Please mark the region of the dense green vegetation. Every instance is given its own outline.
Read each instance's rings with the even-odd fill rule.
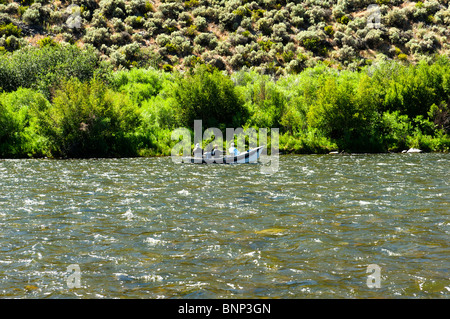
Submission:
[[[413,147],[428,151],[450,151],[450,115],[450,12],[448,0],[413,1],[387,0],[78,0],[67,1],[31,0],[0,0],[0,157],[84,157],[169,155],[172,146],[171,131],[180,126],[192,128],[194,119],[203,119],[203,127],[229,127],[280,128],[280,150],[297,153],[322,153],[334,150],[353,152],[375,152],[398,151]],[[368,5],[379,4],[380,26],[374,26]]]
[[[254,70],[243,69],[230,75],[210,66],[200,63],[183,73],[147,68],[133,68],[129,70],[115,70],[92,50],[80,49],[75,45],[54,44],[38,49],[27,48],[0,55],[0,157],[94,157],[168,155],[175,142],[170,139],[172,130],[181,126],[193,129],[193,119],[202,119],[204,129],[213,125],[220,128],[231,127],[280,128],[280,151],[299,153],[321,153],[337,150],[352,152],[377,152],[400,151],[414,146],[425,151],[450,151],[450,58],[437,55],[433,60],[410,64],[398,61],[381,61],[356,71],[335,69],[320,63],[299,73],[276,77],[261,74]]]

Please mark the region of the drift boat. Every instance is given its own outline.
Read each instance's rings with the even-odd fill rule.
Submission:
[[[182,160],[184,163],[205,164],[214,164],[212,163],[221,164],[236,164],[255,163],[257,162],[263,150],[264,146],[261,146],[256,148],[251,149],[246,152],[236,156],[232,155],[227,155],[223,156],[213,157],[210,152],[206,152],[202,157],[183,157]]]

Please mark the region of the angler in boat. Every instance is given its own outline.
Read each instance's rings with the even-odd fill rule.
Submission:
[[[195,147],[193,151],[193,156],[196,157],[202,157],[203,155],[203,149],[201,148],[199,143],[198,142],[195,146]]]
[[[216,145],[218,144],[214,145],[214,147],[211,152],[211,156],[214,158],[220,157],[224,154],[223,153],[222,151],[218,149],[218,145]]]
[[[235,146],[236,145],[232,142],[230,145],[229,151],[230,155],[236,156],[240,155],[240,153]]]

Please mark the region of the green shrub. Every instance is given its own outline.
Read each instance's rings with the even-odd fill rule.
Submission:
[[[195,55],[189,55],[191,56],[187,56],[184,60],[184,65],[189,68],[193,68],[197,66],[197,65],[204,64],[204,61],[199,57]]]
[[[390,26],[396,26],[394,27],[404,28],[409,22],[404,10],[396,8],[394,8],[387,13],[385,20],[386,24]]]
[[[173,66],[169,64],[164,64],[162,68],[164,71],[169,73],[173,71]]]
[[[174,96],[177,103],[178,116],[177,121],[186,127],[193,127],[194,120],[203,120],[203,127],[238,127],[244,123],[246,116],[246,111],[243,107],[243,102],[235,90],[234,85],[230,78],[215,70],[209,73],[207,67],[200,65],[195,69],[195,73],[191,76],[180,77],[174,89]]]
[[[194,19],[193,23],[196,27],[196,30],[202,31],[202,32],[207,30],[208,24],[205,18],[200,16],[198,16]]]
[[[264,127],[269,128],[276,127],[280,128],[284,110],[286,107],[286,100],[281,90],[272,83],[267,81],[266,77],[262,77],[252,86],[253,94],[253,98],[249,106],[252,115],[248,122],[249,126]],[[292,113],[290,117],[292,120]]]
[[[263,41],[265,40],[262,40],[258,42],[259,45],[263,51],[269,52],[273,44],[273,42],[269,40]]]
[[[39,110],[46,110],[50,103],[39,93],[30,89],[19,88],[16,92],[4,93],[0,94],[0,158],[10,158],[39,157],[47,155],[47,140],[43,136],[39,134],[36,128],[37,119],[35,114]]]
[[[103,83],[95,78],[88,82],[82,82],[74,78],[65,82],[55,93],[52,104],[46,113],[40,112],[39,125],[41,131],[50,141],[51,152],[53,156],[74,157],[98,157],[134,155],[133,144],[129,142],[134,128],[139,125],[139,115],[137,107],[133,106],[129,99],[123,94],[115,92],[107,88]]]
[[[135,29],[143,27],[144,22],[142,17],[140,16],[129,16],[125,19],[125,23]]]
[[[323,41],[321,40],[317,37],[305,37],[307,38],[303,38],[301,42],[304,47],[308,50],[320,55],[325,55],[329,52]]]
[[[177,30],[178,27],[177,26],[178,24],[176,20],[172,19],[166,19],[164,22],[162,27],[163,27],[164,32],[167,32],[165,33],[170,34]]]
[[[38,46],[41,48],[45,46],[57,46],[57,42],[56,42],[50,37],[46,37],[37,41]]]
[[[289,36],[287,28],[285,24],[284,23],[280,23],[275,25],[274,25],[272,29],[272,33],[271,37],[274,41],[278,42],[282,42],[285,44],[290,40],[290,36]]]
[[[148,130],[156,129],[160,131],[166,129],[170,130],[177,127],[178,123],[176,121],[176,110],[174,106],[176,103],[172,97],[167,97],[163,95],[158,95],[144,101],[141,108],[142,112],[143,127]]]
[[[120,47],[115,53],[116,65],[118,66],[120,65],[128,68],[132,66],[137,65],[138,62],[142,60],[142,58],[143,54],[140,45],[136,42],[132,42],[134,43],[127,44]]]
[[[75,78],[63,81],[61,86],[53,86],[51,106],[42,94],[30,89],[21,88],[16,91],[0,94],[0,157],[59,156],[87,157],[101,156],[170,155],[171,146],[170,130],[180,126],[192,127],[194,119],[202,119],[204,127],[280,127],[280,149],[286,152],[305,153],[322,153],[337,149],[358,152],[400,151],[414,146],[427,151],[450,151],[450,119],[447,103],[450,91],[450,60],[445,57],[436,58],[430,65],[424,61],[416,65],[407,65],[397,62],[374,63],[361,71],[337,71],[328,67],[329,63],[320,63],[313,68],[303,68],[309,57],[301,54],[291,61],[293,75],[279,77],[275,80],[267,75],[261,75],[254,71],[239,71],[230,77],[214,69],[216,54],[208,52],[199,57],[189,56],[185,59],[186,67],[196,67],[182,76],[177,73],[166,73],[161,70],[135,68],[112,73],[108,78],[109,88],[100,79],[79,81]],[[257,61],[257,53],[267,56],[265,52],[257,50],[258,44],[237,48],[244,63]],[[66,67],[71,67],[67,60],[58,61],[57,56],[51,56],[58,68],[51,74],[45,72],[44,83],[56,73],[67,76]],[[0,57],[0,79],[7,79],[9,59],[25,50],[7,54],[7,59]],[[298,51],[292,43],[276,49],[285,54]],[[50,55],[64,48],[44,46],[41,50]],[[261,59],[261,67],[271,67],[275,73],[277,65]],[[22,56],[22,61],[36,62],[34,55]],[[294,62],[300,62],[300,73],[296,74]]]
[[[93,14],[92,20],[91,21],[92,27],[99,28],[103,28],[107,27],[107,24],[108,20],[102,12],[96,10]],[[111,20],[113,22],[113,26],[114,24],[115,19],[121,20],[117,18],[112,18]]]
[[[351,150],[356,149],[363,151],[379,151],[381,147],[381,141],[378,134],[376,126],[378,114],[376,108],[375,97],[373,94],[371,79],[366,75],[362,76],[348,72],[344,72],[337,78],[330,76],[324,78],[317,92],[317,99],[314,104],[310,106],[307,116],[307,120],[310,127],[316,128],[326,136],[335,141],[343,149]]]
[[[406,55],[407,54],[401,53],[397,55],[397,58],[402,61],[406,61],[408,60],[408,56]]]
[[[18,38],[13,35],[9,35],[4,41],[4,47],[9,51],[14,51],[20,48],[22,42],[21,42],[19,38]]]
[[[13,149],[15,142],[15,138],[14,134],[17,130],[18,125],[14,120],[14,116],[12,111],[4,105],[3,101],[0,100],[0,157],[3,158],[8,157],[12,155],[14,156],[17,151]]]
[[[109,80],[111,87],[115,90],[127,94],[131,101],[136,105],[141,106],[142,102],[158,95],[163,88],[164,82],[172,79],[170,76],[166,75],[159,71],[152,69],[142,69],[132,68],[134,69],[114,72]]]
[[[28,7],[22,16],[23,21],[24,21],[29,24],[39,24],[41,19],[40,13],[38,8],[34,7]]]
[[[324,30],[327,35],[332,36],[334,35],[334,31],[333,26],[329,25],[328,25],[324,27]]]
[[[442,101],[439,105],[439,106],[434,103],[432,104],[428,113],[427,114],[431,121],[432,120],[435,125],[437,129],[441,130],[446,134],[450,134],[450,110],[447,104],[443,102]]]
[[[35,2],[26,9],[22,16],[22,20],[27,23],[33,25],[43,25],[47,22],[49,21],[51,14],[51,9],[48,7],[38,2]]]
[[[21,17],[23,17],[23,15],[28,8],[28,6],[19,6],[17,10],[18,15]]]
[[[21,34],[22,30],[18,27],[15,25],[11,23],[7,24],[0,24],[0,37],[4,36],[7,37],[12,35],[16,37],[21,37]]]
[[[348,16],[344,15],[336,20],[338,21],[338,22],[345,25],[349,23],[350,22],[350,18]]]
[[[35,0],[21,0],[20,3],[24,5],[29,6],[35,3],[37,1]]]
[[[188,36],[189,37],[194,37],[198,34],[197,27],[194,25],[190,25],[190,26],[184,29],[184,35]]]
[[[88,47],[81,49],[74,45],[67,45],[63,46],[45,46],[41,48],[31,47],[26,47],[9,54],[0,56],[0,87],[7,91],[13,91],[20,87],[39,89],[47,96],[49,96],[51,87],[66,77],[71,76],[76,77],[82,80],[90,79],[97,71],[102,72],[98,68],[99,64],[99,60],[97,55],[93,49]]]
[[[318,130],[314,129],[306,132],[302,132],[295,134],[282,134],[279,141],[280,145],[280,150],[287,153],[306,154],[325,154],[335,150],[339,149],[337,144],[333,142],[328,138],[323,136]]]
[[[260,8],[258,9],[252,10],[251,16],[252,20],[252,21],[256,22],[257,21],[264,16],[264,14],[265,10]]]
[[[319,47],[320,41],[318,38],[306,38],[302,40],[302,45],[307,49],[312,51],[317,49]]]
[[[389,151],[401,151],[407,148],[407,140],[412,130],[412,125],[407,115],[400,115],[399,110],[394,112],[384,112],[382,116],[381,122],[381,126],[382,130],[384,143]]]
[[[191,16],[188,12],[181,12],[179,16],[179,23],[180,23],[182,27],[184,27],[192,25],[193,21],[192,17]]]
[[[274,19],[270,18],[263,17],[256,22],[256,28],[264,34],[262,35],[267,35],[267,36],[272,34],[273,20]]]
[[[382,38],[383,32],[377,29],[371,29],[366,35],[364,39],[364,40],[371,48],[376,47],[382,44],[383,43],[383,39]]]
[[[349,61],[351,61],[355,58],[356,54],[355,50],[351,47],[347,45],[344,45],[343,47],[334,52],[336,58],[345,64],[346,63]]]
[[[109,44],[111,35],[109,31],[106,27],[94,28],[96,27],[89,27],[87,28],[86,29],[86,33],[83,39],[87,43],[89,43],[95,46],[95,47],[99,47],[103,44]]]
[[[214,49],[218,44],[217,37],[212,33],[199,33],[195,38],[193,43],[201,46],[204,47],[209,47],[210,49]]]
[[[443,87],[445,75],[450,69],[448,62],[440,63],[436,63],[430,66],[424,62],[422,62],[416,66],[410,65],[403,66],[397,65],[386,66],[379,69],[375,76],[378,81],[384,81],[383,85],[384,97],[383,105],[380,108],[391,111],[400,111],[412,118],[414,118],[419,115],[426,115],[433,103],[437,104],[448,99],[448,91]]]
[[[143,15],[148,13],[154,11],[154,9],[153,5],[150,1],[146,0],[133,0],[126,3],[125,8],[128,15],[134,15],[141,14]]]
[[[101,13],[107,17],[116,17],[120,18],[123,17],[125,12],[126,12],[126,8],[125,1],[123,0],[102,0],[99,2],[99,6],[101,9]]]
[[[160,4],[158,7],[158,12],[162,13],[162,14],[165,18],[178,19],[178,15],[184,10],[183,5],[177,1],[164,1],[166,2]]]

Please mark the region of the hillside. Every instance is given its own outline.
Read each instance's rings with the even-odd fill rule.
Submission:
[[[355,69],[379,59],[391,59],[414,62],[438,54],[450,56],[450,12],[448,0],[415,2],[392,0],[372,0],[368,1],[344,0],[308,0],[304,1],[272,0],[191,0],[187,1],[171,0],[160,1],[138,0],[78,0],[68,1],[0,0],[0,52],[11,51],[31,45],[40,47],[57,43],[75,43],[79,46],[93,46],[104,60],[111,61],[114,67],[141,67],[154,66],[170,72],[173,68],[182,70],[199,63],[209,64],[221,70],[235,71],[244,67],[253,68],[260,73],[281,75],[288,73],[297,73],[321,61],[333,67]],[[367,8],[372,4],[378,4],[380,25],[371,24],[378,13]]]

